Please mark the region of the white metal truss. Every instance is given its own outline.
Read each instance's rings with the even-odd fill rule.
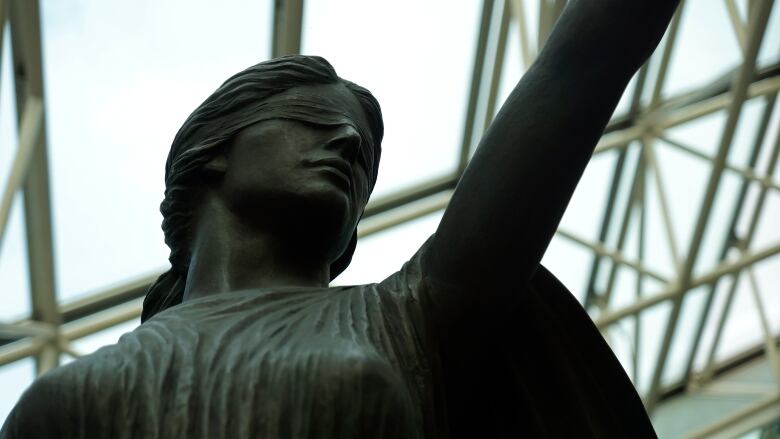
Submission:
[[[770,127],[780,85],[780,64],[756,70],[756,62],[774,0],[750,0],[747,21],[741,17],[734,0],[723,0],[743,59],[738,68],[723,78],[680,96],[662,95],[686,3],[680,5],[663,42],[650,61],[656,68],[643,67],[635,77],[628,112],[611,120],[593,155],[616,154],[597,239],[588,238],[563,228],[557,231],[556,239],[565,239],[588,250],[593,257],[586,286],[583,304],[603,332],[626,322],[634,328],[634,343],[640,344],[640,332],[657,331],[661,342],[644,401],[651,411],[671,393],[705,385],[731,362],[716,362],[716,354],[740,278],[748,281],[756,315],[762,331],[763,343],[744,355],[765,354],[772,366],[777,385],[755,404],[694,434],[703,438],[780,402],[780,373],[779,334],[772,332],[753,267],[780,254],[780,242],[758,245],[753,241],[768,195],[780,193],[780,182],[773,178],[780,154],[780,130]],[[0,201],[0,246],[15,194],[23,192],[33,312],[26,320],[0,323],[0,366],[27,357],[35,357],[39,374],[57,365],[61,353],[78,356],[71,342],[140,316],[142,294],[156,276],[147,276],[69,303],[57,303],[53,260],[46,143],[46,114],[41,65],[41,44],[38,1],[0,0],[0,39],[3,25],[11,27],[19,135],[18,149]],[[444,208],[477,143],[494,116],[506,55],[517,57],[529,66],[566,3],[562,0],[538,0],[537,37],[532,41],[528,27],[527,0],[483,0],[457,170],[400,192],[371,201],[358,231],[364,237]],[[663,175],[669,171],[656,152],[660,143],[711,165],[689,242],[681,241],[672,224],[672,207]],[[718,262],[700,271],[697,264],[719,190],[726,174],[737,175],[741,181],[728,226],[724,231]],[[671,383],[663,380],[673,342],[679,331],[681,310],[689,293],[700,287],[706,287],[704,307],[698,315],[682,378]],[[304,0],[275,0],[272,52],[275,56],[300,51]],[[715,154],[710,156],[669,136],[669,130],[723,110],[727,115]],[[675,273],[659,273],[647,263],[644,238],[649,189],[657,193],[662,227]],[[731,164],[728,159],[745,102],[752,100],[762,101],[764,110],[758,122],[748,164]],[[618,268],[636,272],[635,300],[631,304],[613,305]],[[671,311],[664,327],[641,328],[641,314],[661,304],[669,304]],[[520,53],[506,53],[513,20],[518,30]],[[636,254],[625,252],[631,225],[640,229]],[[703,335],[707,318],[716,320],[714,340],[705,345]],[[699,352],[707,353],[704,370],[695,370],[694,359]],[[641,280],[651,278],[663,286],[660,290],[647,291]],[[724,307],[714,308],[716,292],[725,284]],[[759,188],[757,200],[749,205],[747,195],[751,185]],[[739,234],[736,228],[740,218],[747,218],[748,227]],[[635,161],[628,158],[631,148],[640,150]],[[758,165],[760,155],[769,157],[761,170]],[[637,368],[635,356],[625,369]],[[621,193],[628,194],[626,202],[620,203]],[[739,257],[726,258],[736,250]]]

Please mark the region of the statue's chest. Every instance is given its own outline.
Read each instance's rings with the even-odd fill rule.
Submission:
[[[193,324],[187,332],[190,336],[178,336],[170,347],[182,355],[182,367],[168,365],[159,370],[173,371],[162,382],[170,383],[164,397],[188,401],[191,413],[212,417],[234,416],[229,413],[236,410],[253,417],[252,422],[260,430],[271,434],[279,429],[305,425],[313,431],[341,431],[345,437],[373,437],[378,424],[393,423],[393,428],[416,429],[419,421],[418,405],[392,347],[394,343],[381,334],[381,328],[372,327],[376,322],[324,320],[318,309],[292,309],[249,321],[234,317]]]

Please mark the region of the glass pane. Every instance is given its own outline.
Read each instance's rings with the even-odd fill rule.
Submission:
[[[705,232],[700,246],[700,250],[694,271],[694,275],[702,275],[710,271],[720,263],[720,256],[730,234],[729,226],[730,226],[735,212],[738,193],[743,179],[732,173],[722,173],[717,194],[710,214]]]
[[[615,274],[615,278],[613,282],[613,290],[610,298],[609,309],[618,309],[623,308],[637,301],[637,274],[634,269],[623,266],[619,266]]]
[[[610,220],[611,222],[606,242],[612,248],[616,248],[619,239],[620,226],[626,207],[630,201],[632,185],[637,171],[638,161],[642,151],[639,142],[632,142],[627,148],[620,180]],[[609,183],[602,188],[606,195],[610,188],[611,180],[611,175],[610,177]],[[614,166],[609,172],[611,174],[615,170]]]
[[[44,0],[41,9],[50,152],[52,200],[55,219],[57,278],[61,298],[67,300],[104,285],[167,265],[167,252],[160,229],[159,204],[162,198],[164,165],[170,143],[182,122],[194,108],[230,75],[269,56],[271,12],[271,0],[229,0],[218,5],[207,1],[172,1],[112,2],[85,0],[76,3]]]
[[[643,264],[649,268],[668,278],[676,275],[676,270],[673,259],[666,226],[663,217],[661,207],[661,201],[653,173],[648,168],[645,181],[645,251]],[[675,236],[678,247],[682,250],[682,245],[675,228]],[[666,164],[662,164],[662,169],[666,169]],[[674,189],[666,187],[667,192]]]
[[[3,303],[0,307],[0,321],[13,321],[30,316],[31,310],[27,251],[23,212],[23,200],[21,194],[17,194],[12,206],[6,232],[0,246],[0,299]]]
[[[10,80],[2,80],[0,83],[0,181],[4,188],[10,174],[11,168],[18,145],[18,135],[14,83]],[[5,26],[3,32],[2,56],[0,58],[0,74],[3,79],[13,77],[13,71],[11,57],[10,28]]]
[[[693,369],[696,371],[702,371],[707,365],[708,357],[711,350],[720,317],[727,300],[727,296],[733,282],[733,277],[724,277],[718,283],[714,293],[713,301],[707,316],[699,347],[698,348],[694,360]]]
[[[654,306],[642,312],[640,315],[642,329],[640,337],[639,352],[639,372],[634,381],[641,396],[648,392],[652,376],[655,369],[661,341],[668,319],[671,308],[671,304],[668,300]]]
[[[329,1],[306,2],[304,17],[303,52],[323,56],[333,64],[339,75],[368,88],[377,98],[382,106],[386,129],[383,145],[382,165],[374,195],[381,195],[455,170],[462,136],[462,127],[473,61],[481,2],[469,1],[454,7],[451,1],[441,0],[428,1],[402,0],[391,2],[367,2],[360,0],[333,0]]]
[[[686,293],[678,319],[676,330],[673,337],[671,346],[662,378],[662,385],[669,385],[683,379],[683,374],[693,347],[693,340],[703,309],[708,287],[704,286],[695,289]]]
[[[579,183],[560,223],[560,228],[593,242],[597,241],[603,217],[610,185],[617,155],[616,151],[593,156],[586,169]]]
[[[777,135],[780,135],[780,100],[776,100],[773,108],[772,115],[764,140],[756,167],[760,175],[765,175],[769,167],[769,160],[771,157],[774,143]],[[777,167],[778,171],[780,171],[780,167]]]
[[[711,172],[711,164],[673,147],[669,146],[660,140],[656,145],[657,164],[660,170],[673,228],[678,245],[679,256],[684,257],[688,250],[697,221],[697,217]],[[655,191],[655,182],[651,183]]]
[[[135,329],[140,325],[140,319],[134,319],[130,321],[125,322],[74,341],[72,343],[75,350],[82,355],[87,355],[104,346],[115,344],[122,335]]]
[[[333,281],[333,285],[352,285],[379,282],[402,267],[437,228],[443,214],[443,210],[416,219],[377,233],[359,239],[352,261],[349,267]]]
[[[721,110],[667,129],[664,133],[665,136],[710,157],[716,156],[723,129],[727,115],[726,111]]]
[[[756,139],[758,126],[766,107],[766,100],[762,97],[749,100],[744,103],[742,109],[736,130],[729,151],[727,164],[743,167],[748,167]]]
[[[776,335],[780,335],[780,294],[778,294],[777,286],[780,285],[780,256],[775,256],[753,266],[753,271],[755,275],[759,290],[764,311],[768,321],[771,332]]]
[[[546,251],[542,260],[542,264],[560,280],[565,285],[566,285],[579,302],[583,303],[586,292],[585,289],[593,254],[591,250],[581,245],[556,235],[552,240]]]
[[[498,91],[496,103],[496,112],[498,111],[515,86],[527,69],[523,62],[520,41],[520,35],[517,20],[511,18],[509,26],[505,54]]]
[[[697,88],[719,77],[738,65],[741,60],[741,53],[726,10],[725,2],[713,2],[709,0],[691,0],[686,2],[682,17],[675,47],[671,56],[668,76],[664,90],[664,96],[674,95]]]
[[[33,381],[35,378],[35,364],[33,358],[26,358],[0,367],[0,388],[2,388],[2,392],[0,392],[0,426],[4,423],[8,415],[22,394]]]
[[[720,363],[760,343],[763,339],[760,323],[750,288],[747,276],[743,274],[739,279],[735,297],[728,312],[722,337],[716,351],[715,362]]]
[[[766,248],[771,245],[776,245],[780,240],[780,227],[778,227],[778,219],[780,219],[780,192],[773,190],[769,190],[766,196],[761,212],[759,213],[760,217],[756,229],[755,234],[751,248],[755,250]]]
[[[780,62],[780,8],[775,4],[772,10],[759,53],[757,64],[759,68],[764,68]]]
[[[634,357],[636,350],[636,329],[633,319],[624,319],[617,323],[610,326],[605,337],[609,344],[613,352],[620,362],[623,368],[631,380],[635,381],[636,372],[634,366]]]

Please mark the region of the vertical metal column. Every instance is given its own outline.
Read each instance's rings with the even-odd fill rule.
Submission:
[[[276,57],[293,54],[299,54],[301,50],[302,24],[302,20],[304,0],[276,0],[274,5],[273,18],[272,41],[272,56]]]

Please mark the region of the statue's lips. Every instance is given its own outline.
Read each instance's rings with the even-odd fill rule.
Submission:
[[[308,167],[316,168],[336,177],[344,182],[347,188],[351,185],[351,166],[345,160],[334,158],[330,158],[326,159],[322,159],[313,161],[306,161],[305,164]]]

